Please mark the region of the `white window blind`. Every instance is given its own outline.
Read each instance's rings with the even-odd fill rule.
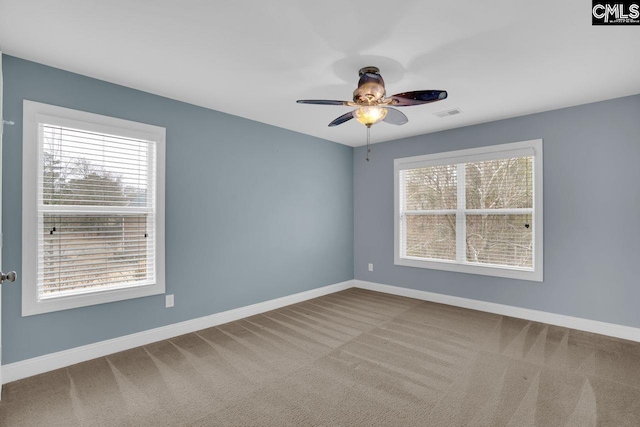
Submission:
[[[41,159],[39,176],[41,185],[38,197],[39,214],[38,271],[38,295],[41,299],[93,291],[150,284],[154,282],[155,214],[155,142],[45,124],[40,124]]]
[[[541,280],[541,228],[542,224],[541,200],[541,144],[516,143],[479,149],[396,160],[396,264],[537,280]],[[515,273],[502,273],[498,270],[511,270]],[[538,249],[540,256],[535,257]]]
[[[28,101],[24,101],[23,183],[23,315],[28,315],[164,293],[164,176],[165,130],[159,127]]]
[[[404,170],[400,173],[404,184],[402,190],[404,195],[403,202],[404,236],[406,240],[404,246],[405,254],[410,257],[449,260],[456,260],[456,220],[457,198],[457,176],[455,164],[423,168]]]
[[[533,156],[526,157],[508,158],[482,162],[459,164],[458,168],[465,168],[465,198],[466,207],[463,212],[466,231],[466,262],[518,267],[533,270],[533,225],[532,221],[533,207]]]

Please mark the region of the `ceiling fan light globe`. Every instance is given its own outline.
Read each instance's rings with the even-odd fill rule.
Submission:
[[[366,106],[358,108],[356,111],[355,109],[354,115],[357,121],[366,126],[370,126],[381,121],[386,117],[387,113],[386,108],[376,107],[378,106]]]

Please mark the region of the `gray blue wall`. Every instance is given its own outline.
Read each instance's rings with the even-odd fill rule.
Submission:
[[[2,316],[3,363],[9,363],[259,302],[354,278],[621,324],[640,327],[640,278],[634,273],[640,254],[640,95],[373,145],[372,162],[366,163],[364,148],[353,149],[334,143],[6,56],[3,57],[5,118],[17,124],[5,129],[3,159],[3,268],[21,270],[22,100],[27,99],[167,127],[166,262],[167,292],[176,295],[176,308],[165,309],[162,295],[22,318],[20,283],[3,285]],[[545,279],[540,283],[398,266],[393,266],[393,158],[539,138],[544,138]],[[367,262],[374,262],[374,272],[367,272]]]
[[[640,327],[640,275],[637,271],[640,260],[640,95],[634,96],[425,135],[373,145],[370,164],[365,161],[365,150],[362,146],[354,151],[355,278],[363,280],[551,312],[631,326]],[[393,159],[404,157],[533,139],[544,138],[544,283],[523,281],[394,265]],[[368,262],[374,262],[374,272],[367,272]]]
[[[167,293],[175,294],[176,307],[165,310],[163,295],[21,318],[21,282],[3,285],[2,316],[3,363],[8,363],[211,314],[348,280],[353,279],[353,149],[342,145],[44,66],[5,55],[3,59],[4,83],[4,117],[17,123],[5,128],[3,160],[3,227],[4,237],[3,268],[21,271],[22,103],[26,99],[161,126],[167,129],[166,204],[166,273]]]

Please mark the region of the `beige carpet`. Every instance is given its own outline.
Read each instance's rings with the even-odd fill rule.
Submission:
[[[640,344],[517,319],[355,289],[351,289],[224,325],[105,357],[6,385],[0,405],[0,426],[7,426],[366,426],[640,426]]]

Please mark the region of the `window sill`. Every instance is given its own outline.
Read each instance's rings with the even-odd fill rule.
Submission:
[[[22,317],[34,315],[100,304],[161,294],[165,293],[164,283],[157,283],[148,285],[125,288],[107,290],[75,295],[55,297],[37,300],[35,297],[31,302],[28,298],[23,298]],[[23,293],[28,290],[23,285]]]
[[[395,258],[394,265],[439,270],[498,277],[541,282],[543,281],[543,273],[541,268],[537,270],[533,270],[514,268],[486,266],[468,263],[466,264],[461,264],[454,261],[432,261],[419,259],[403,258]]]

